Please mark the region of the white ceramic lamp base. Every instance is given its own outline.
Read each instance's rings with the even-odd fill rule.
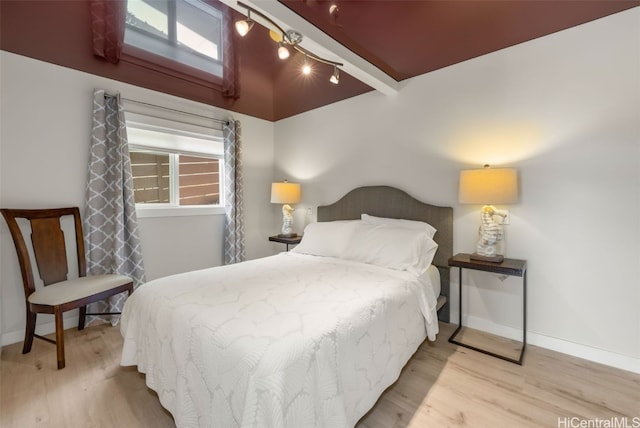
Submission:
[[[297,236],[297,234],[293,232],[293,209],[289,204],[284,204],[282,208],[283,220],[281,232],[277,237],[286,238],[292,238]]]
[[[504,234],[501,225],[495,221],[494,216],[498,215],[504,217],[504,213],[499,213],[493,206],[487,205],[482,208],[481,215],[481,225],[479,231],[480,237],[476,248],[476,252],[472,254],[470,258],[476,260],[498,263],[504,261],[504,256],[498,253],[498,244],[503,240]]]

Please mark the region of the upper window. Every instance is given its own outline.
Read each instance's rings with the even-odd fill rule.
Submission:
[[[125,43],[161,56],[217,76],[222,76],[222,39],[223,17],[220,11],[210,5],[198,0],[128,0],[125,35]]]

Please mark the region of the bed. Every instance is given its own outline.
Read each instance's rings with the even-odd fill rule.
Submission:
[[[390,268],[354,259],[319,255],[303,250],[312,247],[312,234],[304,237],[299,250],[238,264],[185,273],[151,281],[135,291],[124,306],[121,327],[124,341],[121,365],[137,365],[139,371],[146,374],[146,384],[157,392],[162,405],[171,412],[178,427],[329,427],[333,428],[352,427],[375,403],[383,391],[397,379],[402,368],[425,338],[434,339],[438,329],[436,311],[448,320],[447,298],[449,283],[447,260],[452,254],[452,208],[427,205],[397,189],[386,186],[356,188],[332,205],[317,207],[318,227],[332,250],[342,239],[349,248],[361,241],[361,230],[389,233],[387,225],[362,227],[362,213],[384,219],[402,219],[425,222],[436,228],[437,249],[429,266],[418,272]],[[345,239],[347,230],[359,230]]]

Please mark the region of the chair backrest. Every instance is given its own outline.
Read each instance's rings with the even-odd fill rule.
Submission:
[[[74,222],[78,269],[78,277],[86,276],[86,265],[82,225],[78,206],[69,208],[43,209],[0,209],[6,221],[14,242],[19,261],[26,298],[35,291],[35,285],[31,258],[21,229],[16,219],[27,219],[30,223],[32,248],[38,272],[45,286],[54,283],[67,280],[68,266],[64,235],[61,225],[61,218],[65,216],[73,216]]]

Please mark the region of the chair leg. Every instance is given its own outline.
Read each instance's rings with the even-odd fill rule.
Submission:
[[[55,323],[56,337],[57,359],[57,368],[61,369],[65,367],[64,334],[63,317],[63,312],[59,306],[55,306],[54,311]]]
[[[31,350],[34,337],[36,322],[37,313],[30,311],[27,303],[26,315],[26,319],[25,336],[22,353],[25,354],[30,352]]]
[[[79,330],[83,330],[85,326],[86,313],[87,307],[83,306],[79,308],[78,331]]]

